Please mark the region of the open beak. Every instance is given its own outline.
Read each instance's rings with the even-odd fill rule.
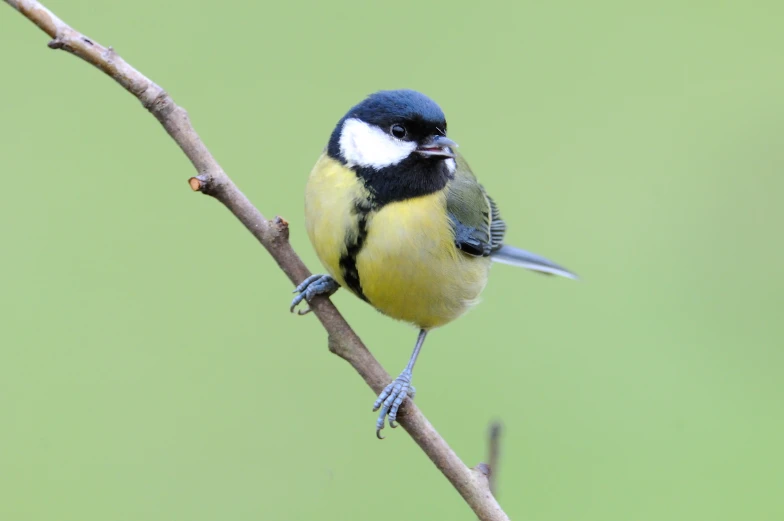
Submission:
[[[454,158],[455,154],[450,147],[456,147],[459,145],[452,140],[444,136],[438,135],[433,135],[426,140],[415,150],[421,155],[425,157],[433,157]]]

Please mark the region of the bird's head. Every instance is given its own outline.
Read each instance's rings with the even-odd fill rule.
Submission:
[[[451,174],[456,169],[453,148],[458,144],[446,137],[447,125],[443,111],[435,102],[423,94],[412,90],[392,90],[374,93],[352,108],[339,122],[333,132],[328,147],[328,155],[354,168],[369,169],[374,171],[389,170],[394,171],[398,167],[426,172],[431,170],[435,172],[446,171]]]

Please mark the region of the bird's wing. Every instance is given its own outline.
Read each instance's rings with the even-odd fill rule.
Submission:
[[[447,199],[447,208],[454,231],[456,247],[468,255],[477,256],[488,256],[501,247],[504,234],[506,229],[495,204],[488,196],[471,171],[467,163],[460,154],[456,154],[456,169],[454,177],[448,184]]]
[[[474,256],[490,256],[493,261],[525,268],[545,274],[556,275],[576,279],[576,275],[548,259],[534,253],[503,244],[506,226],[495,203],[487,194],[470,169],[467,163],[460,155],[456,154],[457,167],[454,178],[448,185],[447,208],[454,230],[456,247],[466,254]]]

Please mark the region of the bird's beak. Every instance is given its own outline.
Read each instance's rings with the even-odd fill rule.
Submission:
[[[439,135],[435,135],[426,139],[416,150],[421,155],[425,157],[433,157],[454,158],[455,156],[454,152],[449,147],[456,147],[459,145],[452,140],[444,136]]]

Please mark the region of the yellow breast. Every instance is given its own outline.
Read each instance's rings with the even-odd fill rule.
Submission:
[[[376,309],[389,316],[427,329],[444,325],[464,313],[478,298],[486,283],[490,264],[489,258],[470,257],[456,249],[447,211],[445,191],[388,204],[366,216],[366,235],[356,258],[356,266],[363,295]],[[311,175],[306,192],[306,217],[308,232],[320,259],[332,276],[342,285],[346,286],[339,259],[346,254],[346,236],[359,233],[354,203],[357,199],[366,200],[368,193],[353,172],[324,155]]]
[[[452,321],[466,311],[478,298],[486,283],[490,262],[488,258],[470,257],[457,250],[445,207],[446,203],[444,191],[430,195],[388,204],[369,218],[367,239],[357,257],[357,265],[363,290],[367,298],[377,309],[394,318],[412,323],[422,328],[438,327]]]

